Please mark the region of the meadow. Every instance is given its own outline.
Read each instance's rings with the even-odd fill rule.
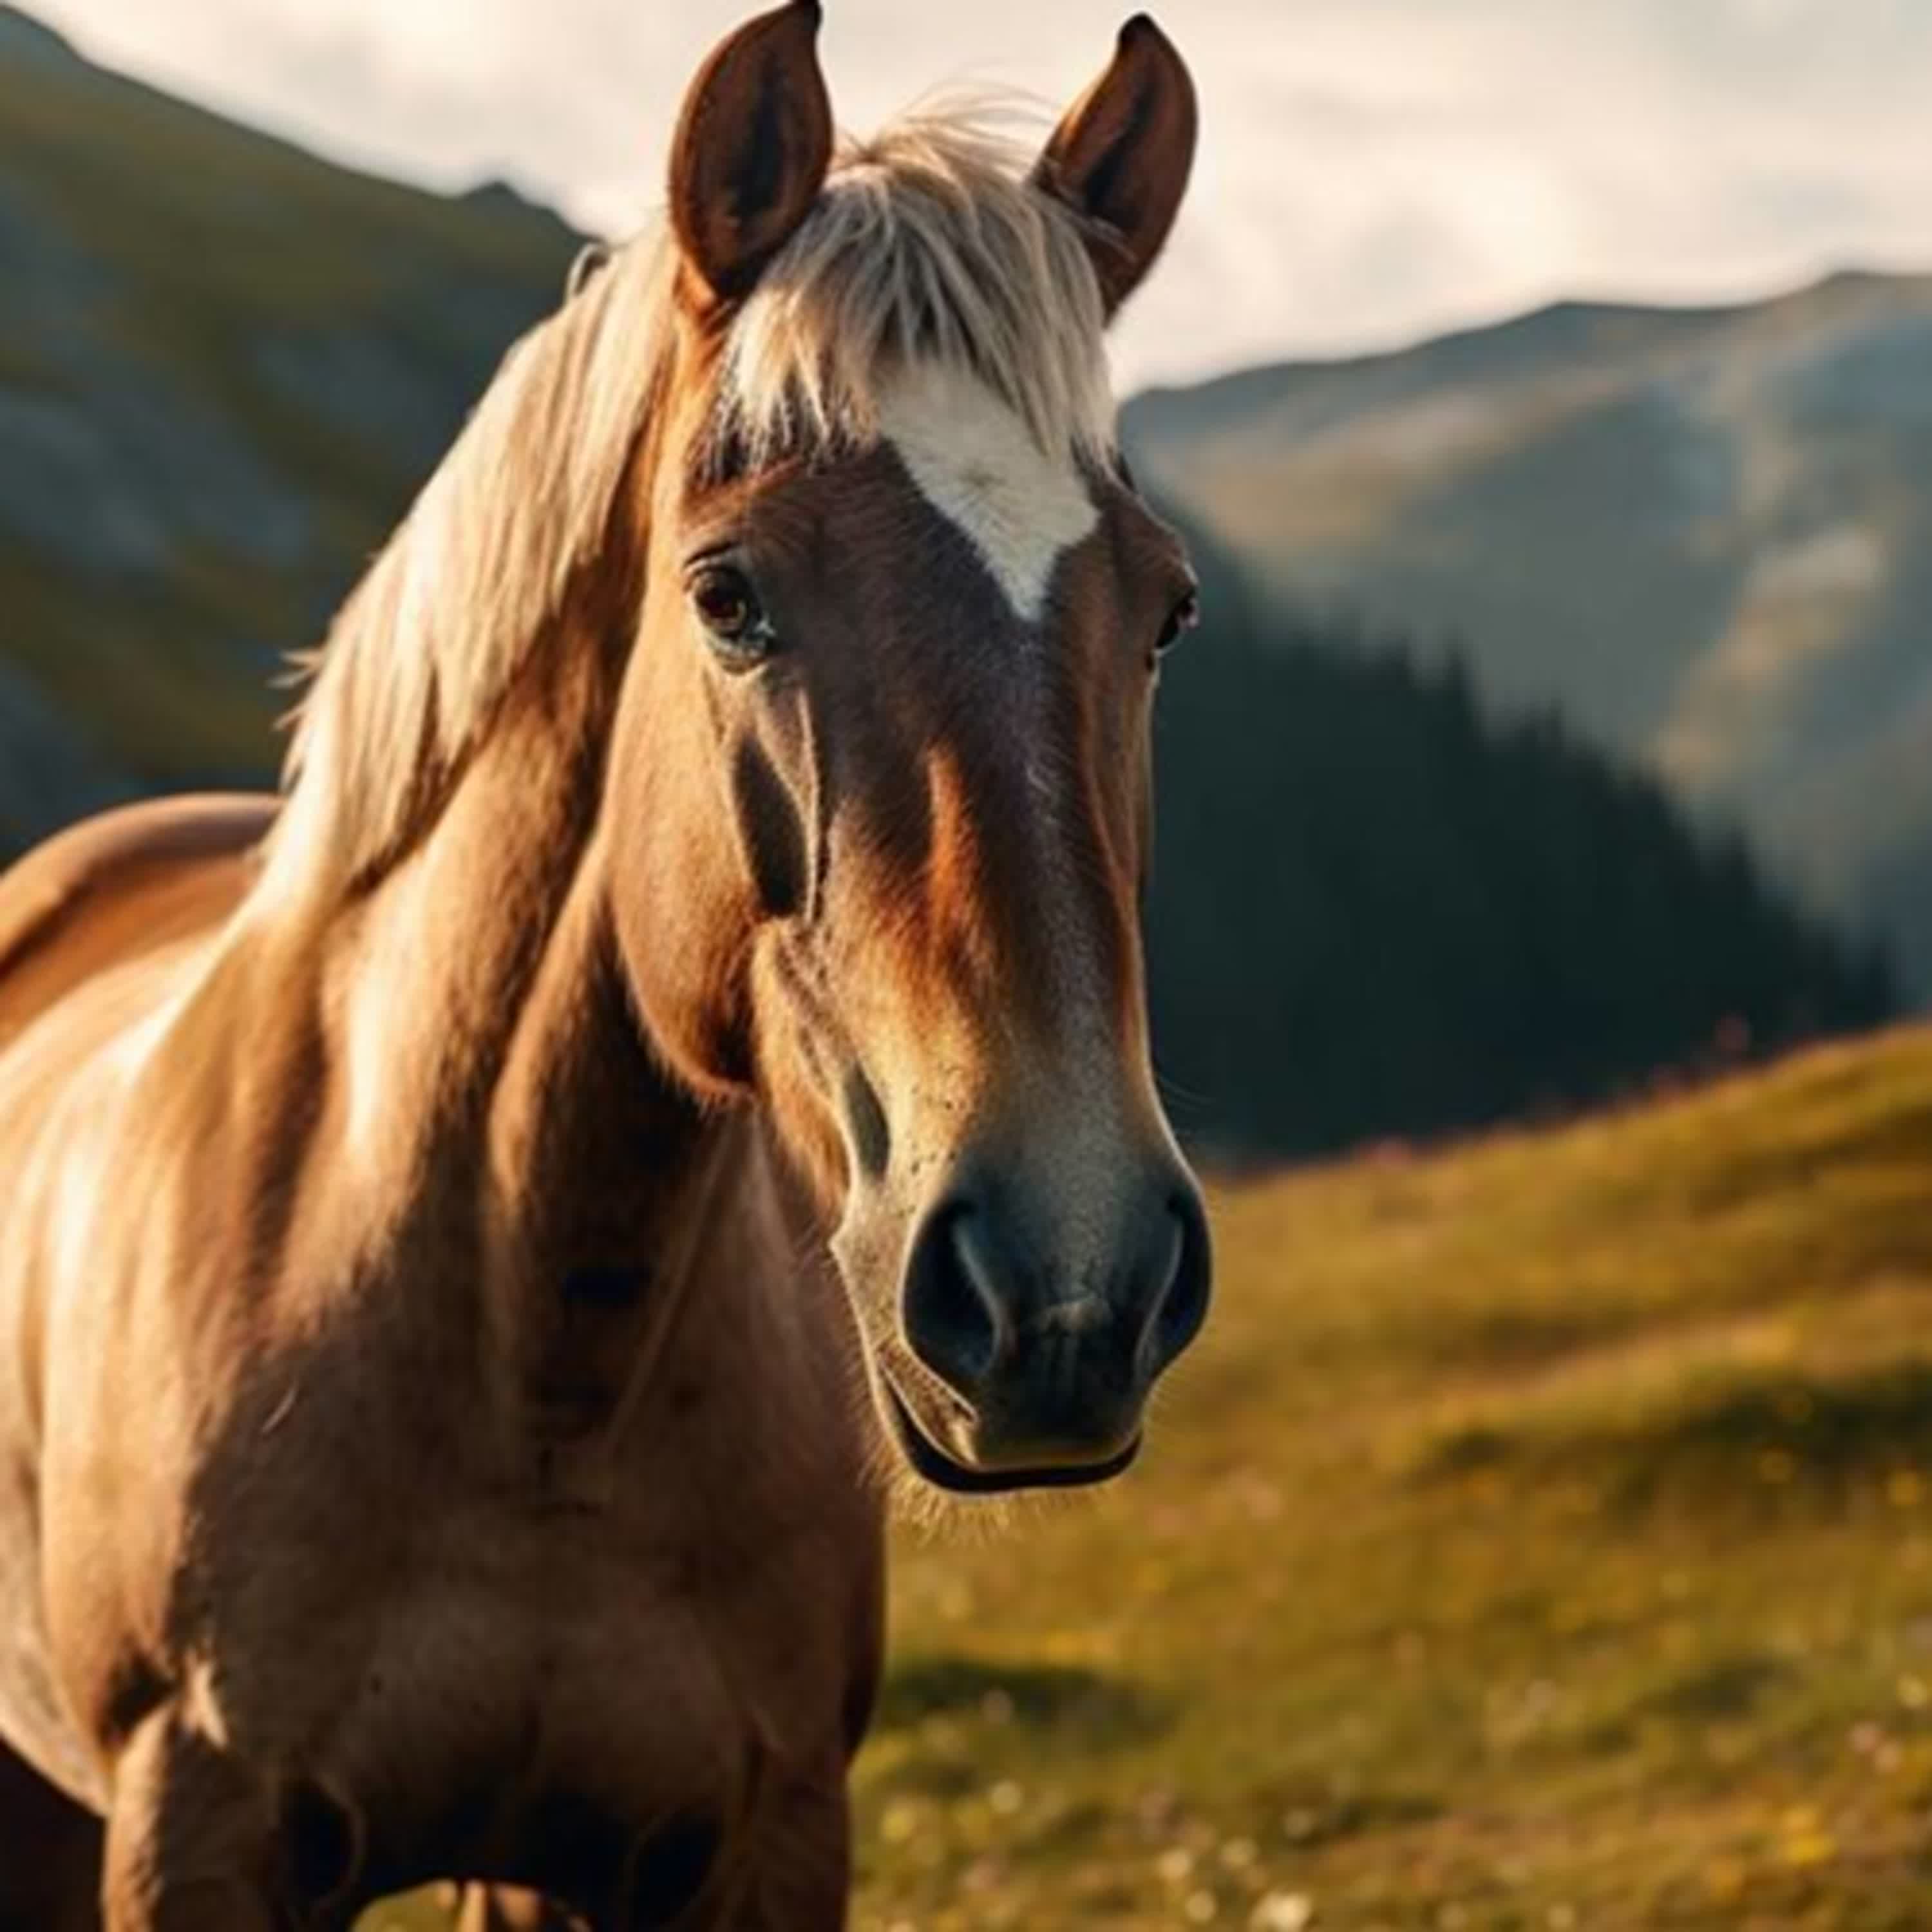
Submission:
[[[861,1768],[859,1932],[1220,1927],[1558,1932],[1588,1927],[1908,1928],[1932,1915],[1932,1032],[1910,1029],[1802,1055],[1772,1070],[1550,1130],[1509,1132],[1428,1156],[1395,1148],[1219,1192],[1220,1303],[1136,1473],[1101,1494],[964,1528],[906,1530],[898,1556],[893,1669]]]

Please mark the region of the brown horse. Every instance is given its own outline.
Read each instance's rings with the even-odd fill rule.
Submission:
[[[962,117],[916,119],[836,155],[810,0],[796,0],[728,40],[694,82],[674,145],[665,232],[616,253],[522,344],[333,630],[303,710],[284,800],[177,801],[80,827],[0,884],[0,1924],[140,1932],[346,1927],[369,1900],[442,1877],[529,1888],[596,1928],[834,1928],[846,1916],[848,1762],[866,1726],[880,1654],[883,1478],[966,1493],[1105,1479],[1135,1456],[1148,1388],[1198,1328],[1208,1292],[1204,1222],[1150,1075],[1136,902],[1149,838],[1148,720],[1158,655],[1192,620],[1189,568],[1118,459],[1102,333],[1163,243],[1189,171],[1196,112],[1185,68],[1144,18],[1030,167]]]

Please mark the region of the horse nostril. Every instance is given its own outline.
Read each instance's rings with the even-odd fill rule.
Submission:
[[[295,1784],[285,1801],[284,1823],[290,1881],[301,1904],[312,1909],[340,1899],[357,1877],[362,1862],[362,1828],[360,1818],[338,1798],[316,1784],[305,1781]]]
[[[956,1202],[934,1211],[915,1244],[904,1293],[903,1319],[907,1340],[920,1361],[957,1393],[970,1399],[984,1383],[1000,1358],[1010,1328],[982,1218],[971,1206]]]
[[[1204,1322],[1210,1298],[1211,1271],[1209,1240],[1204,1213],[1198,1198],[1190,1192],[1176,1194],[1169,1202],[1168,1237],[1170,1244],[1148,1333],[1153,1374],[1163,1372],[1193,1342]]]

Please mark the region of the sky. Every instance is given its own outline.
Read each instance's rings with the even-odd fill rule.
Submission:
[[[1932,0],[1158,0],[1157,16],[1194,68],[1203,101],[1203,142],[1189,202],[1163,264],[1118,325],[1114,356],[1123,386],[1189,380],[1259,361],[1386,347],[1569,295],[1676,301],[1750,298],[1845,266],[1932,267]],[[27,0],[90,56],[342,160],[446,189],[499,175],[601,233],[633,231],[660,200],[667,136],[685,83],[712,43],[754,8],[720,0]],[[1014,86],[1056,110],[1105,64],[1129,0],[827,0],[821,50],[842,123],[862,133],[938,85]]]

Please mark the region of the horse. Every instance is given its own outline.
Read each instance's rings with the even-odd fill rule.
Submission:
[[[676,126],[663,222],[586,271],[516,347],[310,663],[278,795],[176,798],[82,824],[26,858],[0,889],[0,1925],[134,1932],[341,1932],[372,1900],[454,1880],[483,1916],[632,1928],[820,1932],[846,1923],[849,1763],[866,1730],[882,1661],[884,1531],[897,1495],[972,1498],[1105,1481],[1134,1460],[1150,1389],[1202,1324],[1211,1273],[1202,1200],[1162,1112],[1150,1066],[1138,905],[1150,834],[1150,713],[1160,663],[1198,614],[1186,556],[1140,497],[1117,448],[1104,332],[1162,250],[1190,171],[1197,107],[1180,57],[1144,16],[1036,155],[963,109],[914,113],[864,144],[835,137],[811,0],[792,0],[727,38],[692,80]]]

